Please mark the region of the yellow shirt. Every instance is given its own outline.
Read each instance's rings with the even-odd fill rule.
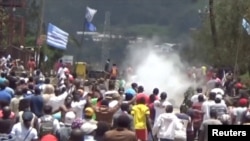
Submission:
[[[131,115],[132,114],[134,118],[134,123],[135,129],[147,129],[147,125],[146,116],[150,114],[149,108],[145,105],[143,104],[139,104],[132,107]]]

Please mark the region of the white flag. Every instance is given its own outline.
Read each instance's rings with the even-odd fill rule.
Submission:
[[[243,18],[242,20],[242,24],[243,28],[247,31],[248,35],[250,35],[250,25],[247,21],[247,20]]]
[[[86,18],[87,22],[92,22],[94,16],[97,12],[97,10],[95,9],[93,9],[87,6],[86,9],[85,20]]]
[[[50,23],[49,23],[47,35],[47,44],[51,46],[59,49],[63,49],[63,50],[67,48],[68,39],[69,33],[66,32],[62,30],[56,26]]]

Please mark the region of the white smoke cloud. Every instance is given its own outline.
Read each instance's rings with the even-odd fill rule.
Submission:
[[[126,60],[126,62],[130,64],[134,67],[136,76],[133,81],[144,87],[146,93],[151,94],[154,88],[159,88],[160,92],[166,91],[168,95],[168,99],[176,106],[179,106],[182,102],[184,98],[184,93],[192,84],[187,77],[187,73],[183,71],[186,67],[182,61],[177,53],[166,54],[160,53],[155,52],[154,45],[158,40],[149,40],[142,44],[134,44],[129,47],[131,52]]]

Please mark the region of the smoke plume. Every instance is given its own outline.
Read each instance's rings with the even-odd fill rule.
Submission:
[[[132,44],[128,47],[130,51],[126,60],[127,64],[132,65],[134,69],[135,75],[130,83],[135,82],[143,86],[147,94],[151,94],[154,88],[159,88],[160,92],[166,91],[168,95],[168,100],[172,102],[176,107],[180,106],[184,98],[184,93],[192,84],[187,77],[187,73],[184,71],[187,66],[181,60],[178,54],[173,52],[169,53],[165,53],[160,51],[156,51],[154,47],[158,40],[149,40],[143,43]]]

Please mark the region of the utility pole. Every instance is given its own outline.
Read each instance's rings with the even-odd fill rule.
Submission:
[[[41,60],[40,57],[41,52],[41,48],[42,44],[39,44],[37,41],[39,40],[43,40],[40,38],[42,38],[41,36],[43,32],[44,15],[44,12],[45,0],[40,0],[39,16],[38,23],[38,27],[36,42],[36,59],[35,57],[37,65],[38,66],[40,67],[41,63],[40,65]]]
[[[109,56],[109,48],[110,47],[106,46],[109,41],[111,35],[109,34],[111,34],[110,31],[110,12],[108,11],[106,12],[105,13],[105,19],[104,23],[103,36],[104,36],[102,40],[101,55],[101,62],[104,62]],[[105,36],[107,35],[108,37]]]

